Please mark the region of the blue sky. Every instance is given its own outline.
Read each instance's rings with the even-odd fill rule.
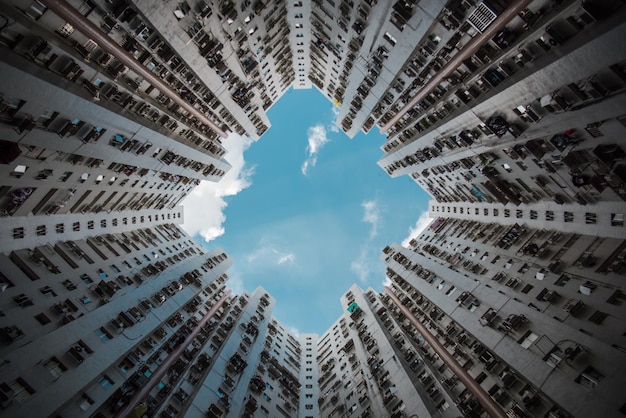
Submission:
[[[258,142],[233,135],[224,141],[229,153],[226,158],[234,167],[219,184],[204,183],[185,200],[185,229],[204,243],[207,250],[220,245],[234,260],[234,266],[229,271],[231,286],[236,292],[242,289],[252,291],[260,284],[277,299],[274,315],[284,325],[299,332],[315,332],[321,335],[337,319],[342,309],[338,299],[353,283],[380,291],[384,280],[385,265],[380,259],[381,250],[387,244],[404,241],[425,223],[429,196],[406,176],[392,180],[376,163],[381,156],[384,138],[375,128],[367,136],[360,133],[352,140],[336,128],[332,104],[317,89],[305,90],[289,90],[268,113],[272,126]]]

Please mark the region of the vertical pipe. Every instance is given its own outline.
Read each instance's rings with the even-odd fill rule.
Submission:
[[[226,133],[222,130],[204,114],[183,99],[168,85],[139,62],[112,39],[101,31],[96,25],[81,14],[64,0],[40,0],[46,7],[73,26],[87,37],[95,41],[104,50],[112,55],[121,62],[156,87],[158,90],[198,119],[198,121],[208,126],[222,137],[227,137]]]
[[[511,20],[529,4],[533,0],[519,0],[514,2],[506,9],[493,21],[483,33],[475,36],[423,86],[415,96],[382,127],[380,128],[380,132],[384,134],[411,109],[427,96],[436,87],[447,77],[455,71],[464,61],[474,54],[486,43],[491,39]]]
[[[231,290],[227,289],[225,293],[211,308],[207,314],[203,317],[183,343],[171,352],[168,357],[164,360],[150,377],[147,383],[139,390],[135,393],[127,405],[115,414],[115,418],[123,418],[128,416],[133,410],[149,393],[157,384],[165,374],[173,363],[178,360],[183,352],[199,333],[204,325],[214,316],[217,311],[231,294]]]
[[[507,418],[507,416],[501,408],[490,396],[469,374],[456,360],[447,350],[413,314],[407,307],[403,305],[399,299],[388,286],[384,287],[385,292],[408,319],[423,337],[426,342],[466,387],[468,391],[474,395],[488,414],[493,418]]]

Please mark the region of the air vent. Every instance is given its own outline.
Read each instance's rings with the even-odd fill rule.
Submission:
[[[481,32],[482,32],[496,19],[497,15],[490,7],[483,3],[482,1],[470,15],[467,20],[474,28]]]

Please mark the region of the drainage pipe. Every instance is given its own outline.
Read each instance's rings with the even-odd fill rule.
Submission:
[[[227,137],[226,133],[221,129],[203,113],[194,107],[178,95],[177,92],[139,62],[112,39],[101,31],[98,27],[75,9],[64,0],[40,0],[45,6],[85,35],[87,37],[95,41],[103,50],[112,55],[123,64],[152,84],[162,93],[198,119],[198,121],[208,126],[222,137]]]
[[[115,414],[115,418],[124,418],[130,415],[134,408],[138,406],[148,395],[150,391],[154,388],[169,369],[180,357],[185,350],[199,333],[203,327],[215,314],[221,307],[231,294],[231,290],[227,289],[222,297],[211,307],[209,311],[200,321],[187,337],[184,342],[174,349],[168,356],[150,376],[147,383],[135,393],[127,405],[126,405]]]
[[[458,362],[447,350],[413,314],[398,298],[389,287],[385,286],[384,289],[386,294],[391,298],[394,303],[423,337],[426,342],[435,352],[439,357],[459,379],[464,384],[467,389],[480,403],[486,412],[493,418],[507,418],[507,416],[501,408],[490,396]]]
[[[431,93],[434,88],[438,86],[441,82],[451,74],[467,59],[473,55],[485,44],[491,39],[533,0],[519,0],[514,2],[506,9],[489,25],[485,31],[480,34],[475,36],[423,86],[415,96],[383,126],[379,129],[383,135],[411,109]]]

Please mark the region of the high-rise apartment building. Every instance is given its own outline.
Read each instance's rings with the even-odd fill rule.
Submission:
[[[460,411],[441,387],[441,382],[430,379],[431,385],[427,385],[423,376],[426,372],[417,350],[405,341],[405,332],[393,316],[389,315],[380,295],[370,289],[365,293],[355,285],[340,299],[346,311],[340,318],[318,341],[318,362],[320,366],[319,401],[321,416],[341,416],[345,415],[360,416],[407,416],[413,414],[420,416],[436,415],[454,417],[461,415]]]
[[[395,316],[418,331],[412,342],[424,353],[422,360],[439,370],[447,392],[465,414],[471,414],[478,400],[485,409],[490,403],[509,416],[617,416],[624,413],[624,399],[616,388],[624,384],[623,298],[624,216],[623,136],[624,132],[624,65],[626,53],[619,40],[625,35],[624,10],[617,5],[571,2],[538,4],[517,2],[501,9],[490,3],[467,9],[467,20],[459,19],[461,9],[454,9],[453,35],[434,44],[428,54],[418,51],[424,77],[415,79],[419,87],[389,108],[377,122],[388,135],[379,165],[392,176],[408,175],[433,196],[429,209],[434,222],[406,248],[394,244],[384,250],[391,284],[384,299]],[[480,386],[469,391],[465,378]]]
[[[0,4],[0,367],[0,416],[32,416],[391,417],[434,416],[584,417],[624,415],[624,306],[626,179],[624,159],[626,60],[626,12],[620,1],[383,1],[367,0],[265,1],[118,1],[7,0]],[[379,166],[393,177],[408,175],[431,195],[429,227],[407,247],[393,244],[383,250],[389,284],[383,293],[351,287],[340,299],[345,311],[324,335],[304,334],[297,337],[272,316],[275,299],[261,288],[233,296],[226,288],[231,260],[223,249],[205,250],[180,228],[185,216],[179,203],[201,181],[219,181],[230,167],[225,158],[229,132],[259,139],[271,124],[266,113],[287,90],[314,86],[338,107],[337,123],[349,137],[379,126],[387,136]]]
[[[407,249],[396,244],[385,249],[391,293],[398,299],[391,305],[399,317],[418,320],[465,370],[510,416],[589,416],[598,413],[616,417],[623,408],[623,399],[617,388],[624,384],[623,288],[621,287],[624,239],[555,230],[533,228],[522,224],[512,226],[464,219],[438,218]],[[439,372],[447,372],[450,365],[427,353],[424,361],[440,366]],[[464,393],[458,394],[458,380],[454,379],[448,390],[457,393],[456,404],[465,404]],[[432,353],[433,345],[419,338],[413,338],[422,351]],[[400,304],[408,311],[399,312]]]

